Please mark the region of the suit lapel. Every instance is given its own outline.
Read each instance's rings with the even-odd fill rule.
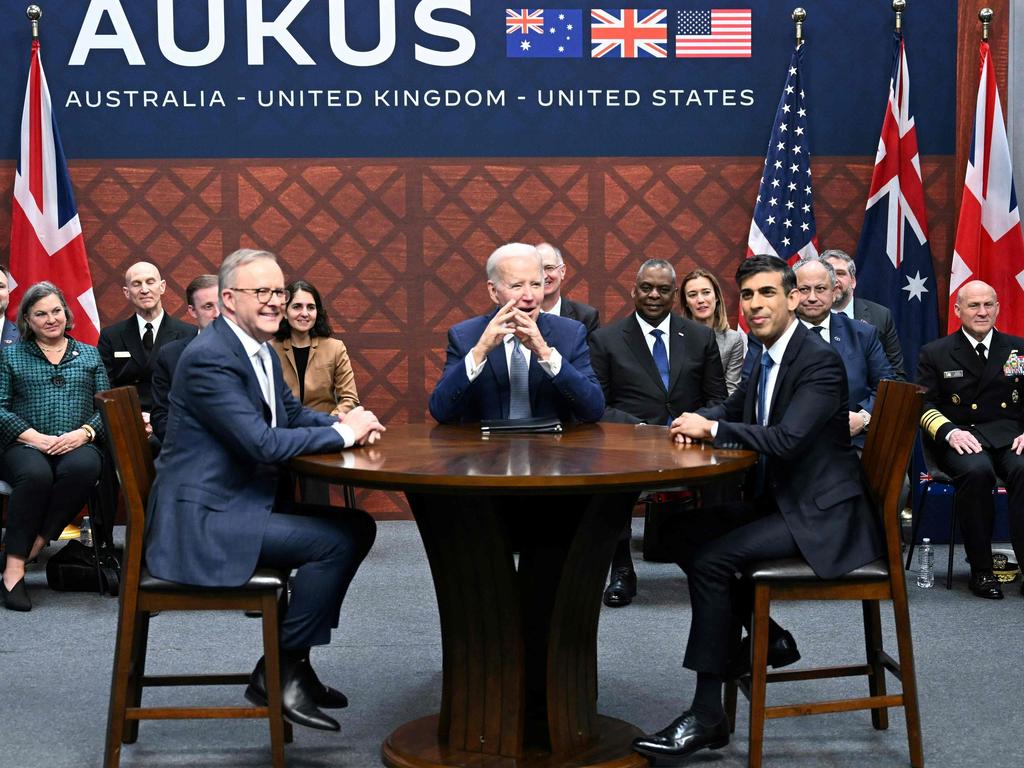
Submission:
[[[954,360],[966,370],[970,372],[979,383],[985,372],[985,366],[974,347],[968,341],[962,330],[958,329],[955,333],[953,348],[951,354]],[[995,339],[995,333],[992,338]]]
[[[980,392],[1002,373],[1002,368],[1010,354],[1010,348],[1005,337],[999,331],[994,331],[986,363],[979,381],[978,390]]]
[[[263,417],[269,425],[271,421],[271,415],[269,407],[263,398],[263,394],[251,360],[246,353],[241,341],[222,318],[217,318],[211,326],[221,337],[238,360],[244,373],[248,395],[254,404],[262,408]]]
[[[541,385],[546,375],[540,365],[537,355],[531,352],[528,378],[531,409],[535,409],[538,393]],[[539,330],[549,345],[554,348],[556,344],[556,340],[552,338],[552,329],[547,315],[540,314],[537,321]]]
[[[624,325],[623,332],[626,346],[636,358],[639,365],[659,391],[665,392],[665,388],[646,340],[634,313]]]
[[[788,375],[792,362],[798,355],[801,347],[807,340],[811,332],[799,322],[787,346],[778,370],[774,387],[772,393],[769,417],[769,425],[777,423],[785,409],[784,405],[788,403],[792,393],[793,383]]]
[[[126,349],[130,354],[140,368],[147,368],[149,357],[143,347],[137,319],[133,314],[125,323],[122,329],[122,340]]]
[[[502,418],[508,418],[509,411],[510,389],[508,366],[506,360],[504,342],[493,349],[487,356],[488,362],[487,367],[495,378]]]
[[[669,392],[673,391],[680,375],[687,350],[686,338],[684,334],[682,319],[672,314],[670,321],[669,339]]]
[[[830,336],[829,343],[834,346],[843,358],[846,359],[848,355],[852,353],[852,340],[850,337],[852,331],[844,321],[849,319],[836,313],[831,314],[829,332]]]

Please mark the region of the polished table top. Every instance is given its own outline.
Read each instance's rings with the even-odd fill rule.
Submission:
[[[703,445],[676,445],[669,439],[667,427],[602,424],[574,425],[561,434],[483,436],[478,426],[463,426],[410,424],[391,426],[377,444],[331,454],[300,456],[290,462],[297,472],[361,486],[415,491],[522,492],[537,491],[565,493],[657,488],[680,483],[700,483],[740,471],[756,463],[756,452],[718,449]]]

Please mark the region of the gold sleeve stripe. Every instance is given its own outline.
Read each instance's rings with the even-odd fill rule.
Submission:
[[[931,438],[935,439],[938,430],[945,424],[950,423],[950,420],[943,415],[938,409],[930,409],[923,414],[920,423],[922,428],[927,431]]]

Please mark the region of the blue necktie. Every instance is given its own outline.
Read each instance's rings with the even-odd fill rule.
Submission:
[[[765,349],[762,356],[759,386],[758,391],[758,421],[762,426],[766,426],[768,422],[767,403],[767,397],[768,383],[770,371],[774,364],[773,360]]]
[[[664,331],[658,329],[653,329],[650,333],[655,339],[653,344],[652,353],[654,361],[661,378],[664,387],[667,393],[669,387],[669,368],[667,352],[665,345],[661,337]]]
[[[529,393],[529,377],[528,366],[520,345],[518,338],[513,338],[513,349],[511,356],[509,376],[510,380],[510,400],[509,419],[523,419],[532,417]]]

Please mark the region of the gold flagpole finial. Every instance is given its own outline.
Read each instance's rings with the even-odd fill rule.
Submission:
[[[803,29],[804,22],[807,16],[807,12],[802,7],[796,7],[792,13],[792,18],[795,23],[795,29],[796,43],[798,47],[804,42]]]
[[[978,15],[979,19],[982,23],[982,42],[988,42],[989,38],[990,28],[991,23],[995,13],[989,8],[982,8]]]
[[[898,35],[902,35],[902,28],[903,14],[906,9],[906,0],[892,0],[892,8],[895,13],[895,31]]]
[[[34,4],[27,7],[26,12],[26,17],[30,20],[32,28],[32,37],[34,40],[39,39],[39,26],[42,15],[42,9],[37,5]]]

